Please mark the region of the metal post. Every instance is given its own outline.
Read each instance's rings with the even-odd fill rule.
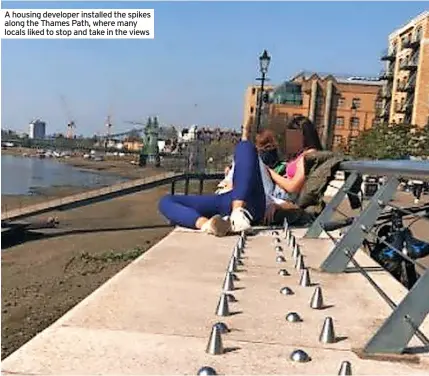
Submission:
[[[189,186],[190,180],[189,176],[186,176],[185,181],[185,195],[188,195],[189,193]]]
[[[261,80],[260,93],[258,100],[257,115],[257,121],[256,132],[258,133],[260,129],[261,124],[262,106],[263,102],[264,86],[265,81],[266,77],[266,73],[264,72],[262,72]]]
[[[199,180],[199,194],[201,195],[203,194],[204,186],[204,178],[201,177]]]
[[[307,238],[318,238],[323,231],[323,225],[331,220],[332,216],[337,208],[342,203],[345,198],[347,193],[352,187],[356,180],[358,176],[358,172],[353,172],[348,178],[343,185],[338,191],[335,195],[326,206],[320,215],[315,220],[307,231],[304,237]]]
[[[365,346],[364,353],[370,354],[379,353],[402,353],[417,330],[429,313],[429,270],[426,270],[413,287],[376,333]]]
[[[171,184],[171,195],[174,195],[175,193],[175,186],[176,182],[174,179]]]
[[[332,251],[319,268],[323,271],[330,273],[339,273],[345,270],[350,259],[356,252],[362,244],[365,237],[366,231],[370,231],[383,209],[383,206],[389,202],[393,196],[399,183],[398,179],[394,177],[390,177],[388,181],[381,187],[377,191],[366,208],[350,227],[343,237],[339,240]],[[349,255],[345,254],[347,249]]]

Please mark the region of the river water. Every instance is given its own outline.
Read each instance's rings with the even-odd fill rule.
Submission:
[[[53,159],[44,159],[24,157],[8,155],[1,155],[1,195],[28,195],[36,193],[38,188],[46,188],[58,186],[89,187],[97,187],[114,184],[124,181],[125,179],[115,176],[95,173],[88,171],[84,171],[67,164],[59,162]]]

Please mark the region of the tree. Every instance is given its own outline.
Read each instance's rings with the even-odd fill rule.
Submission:
[[[360,133],[351,149],[351,154],[357,158],[382,159],[402,159],[412,155],[417,155],[421,153],[421,131],[412,125],[406,124],[396,124],[392,125],[384,124],[380,124]]]

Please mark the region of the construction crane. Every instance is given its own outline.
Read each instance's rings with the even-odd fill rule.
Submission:
[[[67,105],[65,97],[62,95],[60,96],[63,107],[63,109],[67,118],[67,125],[66,138],[72,139],[74,136],[74,130],[76,127],[75,121],[74,121],[70,111]]]

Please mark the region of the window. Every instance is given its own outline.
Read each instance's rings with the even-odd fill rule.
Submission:
[[[343,136],[339,135],[335,135],[334,138],[334,144],[337,145],[341,145],[343,142]]]
[[[358,117],[351,117],[350,120],[350,125],[352,128],[356,128],[359,127],[360,122]]]
[[[343,127],[344,125],[344,117],[342,116],[340,116],[336,118],[336,121],[335,126],[338,127]]]
[[[356,141],[357,137],[355,136],[349,136],[349,144],[350,146],[354,144]]]
[[[356,109],[360,108],[361,104],[361,102],[360,98],[353,98],[352,101],[352,107],[356,108]]]
[[[252,87],[252,95],[255,95],[256,91],[256,88],[254,87]]]
[[[272,100],[274,104],[302,105],[303,101],[302,91],[301,89],[301,85],[294,83],[289,82],[285,82],[279,86],[275,89],[272,96]]]
[[[250,113],[253,114],[254,112],[254,108],[252,105],[250,108]]]
[[[345,104],[345,98],[340,96],[339,98],[338,96],[337,102],[337,106],[339,107],[343,107]]]
[[[382,109],[383,105],[383,101],[381,100],[377,100],[375,103],[375,108],[378,110]]]
[[[416,29],[414,37],[414,41],[420,41],[422,37],[422,27],[420,26]]]

